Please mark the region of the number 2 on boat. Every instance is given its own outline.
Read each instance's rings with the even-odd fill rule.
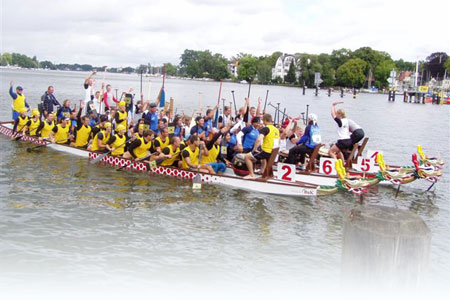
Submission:
[[[325,157],[321,157],[320,160],[320,164],[319,173],[322,173],[328,175],[337,175],[337,172],[335,166],[336,159]]]
[[[280,180],[292,182],[295,182],[296,166],[292,164],[288,164],[280,163],[278,165],[277,179]]]

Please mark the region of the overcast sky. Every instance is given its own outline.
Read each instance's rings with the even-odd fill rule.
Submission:
[[[279,51],[287,53],[331,53],[332,49],[347,48],[354,50],[365,45],[390,53],[394,60],[401,58],[411,61],[422,59],[433,52],[440,51],[450,53],[449,14],[450,8],[449,1],[430,0],[426,1],[366,0],[357,1],[347,0],[326,1],[318,0],[224,0],[220,1],[206,0],[124,0],[94,0],[90,1],[70,0],[47,0],[43,1],[21,0],[1,0],[1,51],[22,53],[58,63],[86,63],[98,66],[133,66],[149,62],[154,65],[169,62],[177,64],[184,49],[208,50],[220,53],[229,58],[240,52],[263,55]]]

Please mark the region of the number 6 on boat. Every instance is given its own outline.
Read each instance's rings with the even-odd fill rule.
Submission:
[[[296,166],[292,164],[279,163],[278,166],[277,179],[279,180],[286,181],[295,182]]]
[[[319,173],[322,173],[328,175],[337,175],[337,172],[335,166],[336,159],[325,157],[321,157],[320,160],[320,164]]]

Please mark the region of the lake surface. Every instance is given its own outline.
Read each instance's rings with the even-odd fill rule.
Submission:
[[[38,153],[27,153],[27,144],[0,137],[0,293],[24,293],[35,290],[56,291],[63,287],[72,287],[73,291],[92,290],[118,291],[127,294],[142,290],[196,295],[199,290],[219,297],[234,290],[240,296],[262,298],[283,295],[340,291],[343,225],[349,209],[360,206],[358,196],[342,193],[318,198],[282,197],[204,184],[202,192],[193,192],[189,182],[169,178],[116,171],[108,167],[90,165],[85,159],[44,149]],[[370,140],[367,148],[384,151],[386,163],[409,165],[418,144],[422,144],[425,153],[442,157],[447,162],[442,179],[430,193],[423,193],[431,184],[422,180],[403,187],[396,199],[393,187],[375,187],[364,198],[365,204],[394,207],[412,212],[422,218],[432,233],[428,266],[419,289],[438,293],[449,291],[450,257],[449,153],[450,133],[449,106],[405,104],[399,96],[396,102],[387,102],[387,95],[359,94],[356,100],[346,94],[342,107],[350,117],[362,126]],[[84,97],[83,82],[88,73],[73,72],[12,70],[1,69],[0,120],[11,120],[11,99],[8,94],[10,80],[23,87],[28,102],[35,108],[48,85],[54,85],[57,100],[69,99],[75,103]],[[324,90],[317,97],[308,89],[304,97],[299,88],[252,85],[251,90],[252,104],[256,105],[257,96],[264,100],[269,89],[268,102],[277,103],[291,115],[299,115],[309,104],[309,112],[318,114],[323,141],[336,140],[336,126],[330,115],[331,102],[340,100],[338,92],[329,97]],[[166,83],[166,98],[174,97],[176,110],[188,114],[198,107],[200,96],[202,106],[214,106],[218,98],[219,83],[169,79]],[[132,87],[139,94],[139,75],[106,74],[106,82],[121,91]],[[232,102],[231,90],[235,91],[237,106],[241,106],[249,86],[224,82],[221,97]],[[155,98],[161,85],[161,79],[151,78],[150,98]],[[148,95],[149,79],[144,78],[144,95]],[[97,74],[97,87],[103,74]]]

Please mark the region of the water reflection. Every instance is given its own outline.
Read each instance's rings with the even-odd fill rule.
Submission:
[[[344,223],[342,258],[342,280],[345,287],[351,288],[355,287],[364,289],[369,288],[377,291],[385,289],[390,290],[400,288],[417,288],[425,276],[428,267],[431,233],[428,227],[420,217],[410,212],[391,207],[366,205],[354,208],[345,214]]]

